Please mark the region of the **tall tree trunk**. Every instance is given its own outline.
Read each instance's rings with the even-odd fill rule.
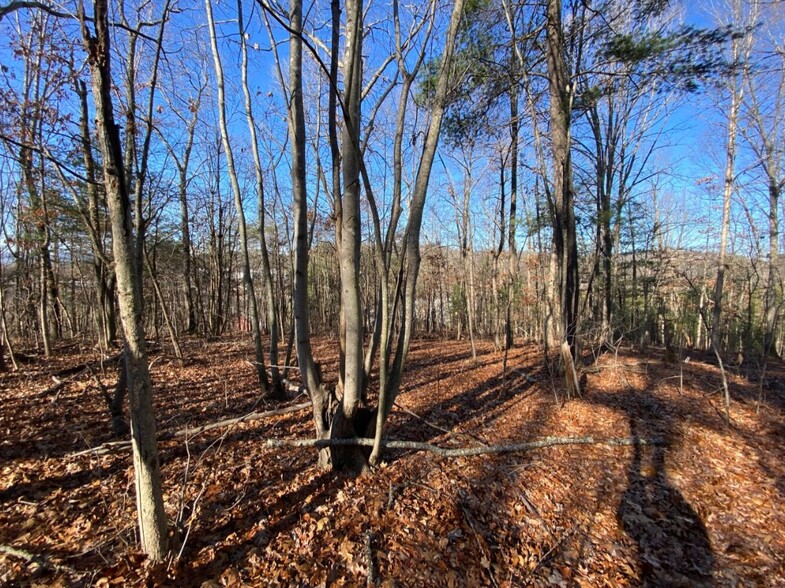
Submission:
[[[266,302],[268,329],[270,333],[270,344],[271,384],[269,390],[269,396],[274,399],[283,400],[286,396],[281,380],[278,365],[278,328],[273,291],[273,284],[266,239],[265,222],[265,193],[262,166],[259,152],[256,127],[252,106],[251,95],[248,82],[248,53],[242,13],[242,0],[238,0],[237,4],[238,12],[238,24],[240,31],[242,62],[241,66],[243,90],[245,102],[246,116],[251,142],[256,180],[256,187],[258,208],[260,249],[261,253],[263,288]]]
[[[98,289],[99,311],[100,315],[99,326],[99,346],[106,351],[112,346],[117,336],[117,329],[115,307],[115,273],[104,246],[104,232],[99,210],[100,205],[92,143],[88,120],[87,90],[84,82],[79,80],[75,86],[80,102],[80,129],[83,159],[85,168],[87,200],[86,204],[73,192],[89,236],[93,255],[93,271]]]
[[[511,136],[510,163],[510,193],[508,235],[508,266],[506,312],[505,316],[504,343],[505,351],[509,350],[514,343],[512,319],[512,314],[517,274],[517,261],[518,263],[516,240],[517,218],[518,182],[518,147],[520,123],[519,116],[518,93],[517,80],[512,83],[510,92],[511,124],[510,132]],[[515,43],[515,34],[511,38]],[[507,356],[505,352],[505,366]]]
[[[95,37],[89,32],[83,6],[79,6],[83,41],[88,57],[91,72],[96,124],[103,161],[104,184],[111,223],[120,312],[127,348],[125,355],[128,377],[137,510],[142,549],[152,560],[163,560],[167,550],[167,524],[163,501],[152,399],[152,387],[147,356],[142,315],[142,303],[134,252],[130,213],[130,200],[124,176],[122,150],[118,128],[113,115],[108,8],[106,0],[94,0]]]
[[[288,122],[291,147],[291,176],[294,217],[294,294],[293,307],[295,344],[301,376],[312,400],[314,421],[317,438],[326,438],[329,428],[328,420],[329,396],[321,381],[321,375],[313,359],[310,337],[308,286],[309,240],[305,150],[306,140],[302,86],[302,0],[290,0],[290,43],[289,68],[290,102]],[[328,461],[326,452],[320,452],[320,464],[325,467]]]
[[[366,188],[374,222],[376,254],[381,267],[379,289],[379,313],[369,354],[374,353],[377,345],[379,350],[379,397],[376,422],[375,443],[370,460],[372,464],[376,463],[380,455],[381,434],[386,414],[388,399],[393,322],[401,283],[399,278],[397,285],[398,290],[393,298],[393,309],[390,303],[391,286],[390,275],[395,238],[402,211],[401,205],[403,169],[403,142],[410,89],[425,57],[425,50],[421,51],[411,70],[408,70],[401,39],[399,4],[398,0],[393,0],[393,10],[398,72],[402,78],[402,82],[399,96],[393,147],[393,190],[390,218],[385,235],[382,235],[381,226],[372,192]],[[424,40],[425,45],[433,30],[433,11]],[[366,380],[370,377],[372,362],[372,355],[366,362]],[[431,2],[431,12],[435,5]],[[376,340],[378,332],[378,344]]]
[[[550,102],[551,144],[553,163],[553,231],[554,247],[557,257],[558,285],[561,316],[561,334],[569,349],[572,360],[576,360],[577,313],[579,292],[577,246],[571,154],[571,133],[570,128],[573,91],[566,64],[562,20],[561,0],[547,0],[546,39],[546,56],[548,71]],[[578,394],[580,390],[574,389],[575,378],[569,377],[571,370],[566,369],[568,394]]]
[[[238,217],[238,224],[242,261],[243,282],[250,309],[250,316],[255,353],[255,364],[261,392],[265,396],[269,394],[270,387],[265,366],[264,354],[262,345],[258,306],[251,273],[247,236],[247,230],[241,192],[227,127],[224,76],[217,43],[212,10],[212,0],[204,0],[208,19],[209,31],[218,91],[219,123],[220,132],[227,161],[227,169],[234,197],[235,206]]]
[[[475,283],[473,237],[470,213],[470,198],[472,185],[471,164],[466,167],[464,178],[464,186],[462,216],[462,253],[466,290],[467,324],[470,340],[472,360],[476,362],[477,358],[475,338]]]
[[[740,106],[743,95],[743,86],[735,73],[731,81],[730,96],[730,108],[728,115],[726,158],[723,187],[723,210],[720,247],[713,301],[714,305],[711,329],[711,342],[716,352],[720,352],[722,303],[726,265],[727,245],[730,221],[731,201],[734,189],[735,171],[736,142],[738,131],[738,121]],[[732,39],[732,56],[734,63],[739,55],[739,39]]]
[[[399,282],[404,283],[402,297],[402,318],[395,357],[391,370],[388,385],[380,394],[375,441],[370,460],[373,465],[380,457],[383,424],[392,407],[400,388],[414,325],[416,292],[416,288],[420,265],[420,234],[426,197],[433,163],[438,145],[442,121],[446,105],[456,37],[463,16],[464,0],[455,0],[453,6],[440,66],[431,112],[431,118],[426,135],[413,189],[404,246],[404,264]]]
[[[195,303],[193,294],[192,273],[191,237],[188,198],[188,171],[198,118],[199,106],[200,108],[203,86],[199,91],[198,97],[192,104],[192,116],[187,129],[187,138],[186,145],[182,160],[179,164],[179,191],[181,238],[183,258],[182,272],[185,286],[186,318],[186,332],[193,335],[197,328]]]
[[[331,438],[342,438],[354,435],[353,420],[359,406],[362,390],[364,370],[363,355],[363,332],[359,277],[361,232],[360,223],[360,143],[359,139],[362,80],[362,0],[346,0],[346,37],[343,61],[344,93],[343,97],[344,119],[342,134],[343,194],[341,198],[341,217],[335,220],[341,224],[341,235],[339,245],[339,257],[341,281],[341,303],[345,346],[342,403],[335,416],[331,431]],[[333,466],[358,465],[343,462],[348,459],[347,450],[332,450]]]
[[[779,208],[780,187],[776,180],[770,179],[769,193],[769,262],[765,302],[765,327],[764,350],[767,354],[778,355],[775,336],[778,314],[779,304],[780,282],[778,269],[779,261]]]
[[[29,120],[23,124],[23,146],[20,151],[20,158],[23,180],[31,206],[36,217],[35,228],[39,238],[38,249],[38,317],[45,357],[51,357],[51,340],[52,332],[48,318],[48,308],[50,298],[56,306],[56,291],[50,253],[51,236],[48,219],[43,173],[41,173],[40,185],[36,185],[33,152],[31,148],[27,146],[27,142],[40,141],[38,116],[33,116],[33,120]],[[23,120],[28,119],[28,115],[23,115]],[[32,125],[33,129],[28,129],[28,125]]]

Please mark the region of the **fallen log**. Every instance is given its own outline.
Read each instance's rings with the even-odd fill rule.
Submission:
[[[597,445],[620,446],[666,446],[666,441],[657,438],[647,439],[635,437],[625,438],[595,438],[587,435],[586,437],[550,437],[528,442],[506,445],[456,448],[443,448],[429,443],[401,440],[382,440],[382,447],[388,449],[402,449],[418,451],[427,451],[443,457],[467,457],[491,454],[502,454],[523,452],[560,445]],[[311,447],[322,448],[340,446],[363,446],[372,447],[375,439],[365,438],[352,438],[350,439],[265,439],[259,440],[269,448],[292,447]]]

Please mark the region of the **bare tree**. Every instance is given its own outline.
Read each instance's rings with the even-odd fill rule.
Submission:
[[[562,346],[569,351],[563,356],[567,364],[576,359],[577,316],[579,295],[577,241],[574,205],[573,177],[571,151],[571,117],[574,88],[569,75],[566,62],[561,0],[548,0],[546,8],[546,52],[550,98],[551,144],[553,175],[549,201],[553,222],[553,248],[556,260],[553,295],[558,295],[559,304],[554,303],[561,311],[560,335],[563,341]],[[568,394],[579,394],[577,379],[572,377],[574,371],[565,366]]]
[[[13,118],[12,124],[16,138],[2,132],[2,139],[18,166],[20,175],[19,191],[26,196],[31,213],[25,221],[18,214],[18,221],[31,227],[35,236],[38,277],[37,281],[38,291],[36,296],[38,325],[45,356],[49,357],[52,352],[52,340],[62,336],[62,309],[59,297],[59,287],[54,268],[52,248],[56,248],[56,240],[53,236],[54,215],[51,210],[54,191],[51,185],[50,163],[46,156],[52,132],[59,133],[63,132],[61,118],[56,105],[57,97],[70,82],[73,71],[61,65],[65,60],[57,43],[63,41],[58,19],[40,11],[34,11],[26,24],[18,20],[16,25],[17,51],[24,59],[18,91],[10,90],[5,99],[9,100],[8,112]]]
[[[744,95],[743,76],[734,70],[725,84],[730,103],[727,113],[726,156],[723,184],[723,196],[721,236],[715,285],[713,296],[713,308],[711,330],[711,344],[717,352],[722,349],[721,341],[722,329],[721,318],[727,261],[728,236],[730,223],[731,202],[735,187],[736,173],[737,138],[739,130],[739,114]],[[748,29],[743,37],[731,38],[730,59],[732,63],[745,67],[750,55],[751,45],[751,33]],[[737,27],[742,26],[743,19],[742,0],[731,0],[728,7],[734,23]],[[755,21],[755,16],[750,14],[748,21]]]
[[[82,37],[90,66],[97,133],[103,162],[103,178],[112,231],[115,268],[117,278],[119,307],[126,343],[125,361],[127,368],[138,519],[142,549],[152,560],[162,560],[167,551],[167,523],[164,509],[152,398],[152,386],[149,369],[142,314],[142,296],[139,280],[140,271],[136,266],[130,215],[130,200],[124,175],[123,152],[118,128],[113,113],[110,40],[108,22],[108,5],[106,0],[94,0],[94,35],[89,29],[82,4],[79,8]]]
[[[255,365],[262,394],[266,396],[270,391],[270,385],[265,366],[259,318],[258,305],[251,273],[246,224],[243,202],[227,125],[224,74],[216,38],[216,33],[211,0],[205,0],[205,4],[218,93],[219,127],[224,150],[227,161],[227,170],[234,197],[235,206],[238,217],[238,224],[242,262],[243,282],[250,307],[250,316],[255,353]]]
[[[776,326],[782,295],[782,287],[779,267],[780,243],[779,214],[780,197],[785,184],[785,175],[783,171],[783,159],[785,155],[785,141],[783,135],[783,126],[785,122],[785,46],[775,24],[781,22],[781,6],[768,6],[767,17],[771,28],[758,33],[759,37],[754,57],[759,63],[756,69],[746,68],[744,72],[744,83],[747,97],[741,105],[744,122],[741,130],[755,158],[755,164],[762,173],[765,180],[768,199],[768,271],[764,304],[764,352],[777,354]],[[750,0],[750,11],[756,14],[765,3],[755,0]]]
[[[275,307],[272,276],[266,239],[265,204],[265,192],[262,166],[257,137],[256,125],[248,80],[248,52],[242,8],[242,0],[238,0],[237,4],[238,14],[238,25],[240,34],[242,83],[245,102],[246,116],[250,136],[256,182],[259,228],[263,286],[266,302],[268,327],[270,334],[270,350],[271,380],[269,392],[270,397],[276,399],[285,399],[285,392],[282,385],[278,364],[278,324]],[[251,301],[254,306],[257,302]]]
[[[305,154],[306,140],[302,79],[303,16],[302,11],[302,0],[290,0],[289,43],[289,106],[288,129],[291,146],[291,177],[294,217],[294,293],[293,308],[296,350],[301,376],[311,398],[317,439],[327,438],[329,430],[328,416],[330,409],[330,395],[321,382],[321,375],[314,361],[311,347],[308,296],[308,268],[309,254],[308,209]],[[326,452],[320,452],[320,462],[325,467],[328,463],[330,455]]]
[[[389,384],[380,392],[374,447],[370,459],[371,464],[377,463],[380,455],[383,425],[399,392],[414,327],[416,288],[420,265],[420,235],[430,176],[439,140],[447,99],[452,63],[458,31],[464,11],[464,0],[455,0],[453,4],[444,47],[441,57],[435,91],[431,107],[431,116],[420,156],[410,203],[410,208],[403,249],[404,263],[402,270],[403,288],[401,302],[401,321],[395,357],[391,368]]]
[[[192,76],[197,78],[196,83],[189,74],[188,80],[194,91],[195,95],[189,95],[187,102],[187,110],[189,114],[180,111],[168,97],[167,100],[176,117],[182,121],[186,128],[185,144],[180,155],[172,143],[168,140],[167,133],[158,128],[159,133],[177,167],[178,173],[178,196],[180,207],[180,222],[182,253],[183,259],[182,270],[185,298],[185,329],[188,334],[194,334],[197,328],[196,311],[196,304],[194,298],[192,262],[192,252],[193,246],[191,233],[190,209],[188,200],[189,188],[192,178],[189,173],[197,127],[200,121],[202,101],[207,84],[207,76],[202,73],[201,68]]]

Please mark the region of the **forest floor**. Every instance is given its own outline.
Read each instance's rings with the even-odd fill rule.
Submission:
[[[472,362],[467,342],[422,339],[414,343],[402,394],[391,417],[387,436],[453,447],[514,444],[551,436],[635,437],[664,439],[666,447],[566,445],[495,456],[448,458],[425,452],[389,451],[381,468],[362,476],[320,471],[312,448],[266,448],[261,438],[311,438],[313,431],[308,408],[183,437],[171,436],[180,430],[275,407],[258,403],[249,341],[228,338],[213,342],[185,341],[186,365],[154,352],[152,371],[159,431],[166,506],[171,521],[179,521],[175,553],[166,564],[151,565],[138,550],[135,537],[134,485],[130,450],[122,446],[107,454],[76,453],[111,441],[111,426],[104,400],[91,374],[79,372],[55,393],[51,374],[97,357],[74,348],[60,350],[54,361],[30,360],[18,372],[0,375],[0,585],[98,586],[162,585],[179,586],[363,586],[370,572],[379,586],[785,586],[785,370],[780,362],[770,367],[759,412],[757,369],[730,370],[731,426],[725,425],[719,370],[705,356],[674,364],[664,363],[661,351],[606,353],[583,381],[583,398],[561,403],[562,382],[552,382],[543,369],[540,349],[523,345],[510,351],[508,374],[502,379],[502,357],[490,344],[480,343],[477,363]],[[314,346],[325,375],[335,374],[337,342],[323,339]],[[99,379],[111,390],[118,373],[112,365]],[[281,406],[305,402],[303,396]]]

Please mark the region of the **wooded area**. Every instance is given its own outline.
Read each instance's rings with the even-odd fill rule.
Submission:
[[[108,584],[144,580],[156,584],[249,583],[452,585],[776,584],[785,581],[785,524],[774,512],[783,495],[783,286],[779,223],[785,147],[785,15],[779,3],[745,0],[683,5],[665,0],[478,0],[279,2],[65,1],[11,0],[0,12],[0,337],[3,443],[0,521],[0,583]],[[726,491],[725,519],[702,484]],[[732,451],[756,461],[741,466]]]

